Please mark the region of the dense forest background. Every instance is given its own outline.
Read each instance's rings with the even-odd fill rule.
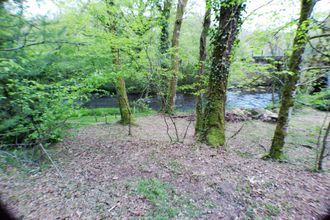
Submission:
[[[75,110],[80,108],[79,103],[86,101],[91,95],[116,94],[116,81],[118,77],[125,79],[127,93],[139,93],[142,99],[154,94],[162,96],[166,93],[167,82],[171,76],[171,54],[176,53],[171,47],[170,41],[175,17],[175,5],[170,3],[168,18],[164,17],[165,2],[157,1],[119,1],[112,5],[111,1],[63,2],[57,3],[61,10],[48,14],[40,15],[32,13],[26,1],[1,1],[1,140],[2,144],[19,144],[29,142],[39,138],[53,141],[60,137],[64,121],[76,114]],[[298,1],[281,3],[284,10],[286,3],[294,12],[291,17],[279,18],[284,14],[280,11],[271,13],[267,15],[272,22],[259,21],[258,7],[242,14],[244,23],[234,50],[233,54],[228,88],[264,88],[279,91],[281,86],[281,78],[285,68],[287,58],[291,51],[296,21],[298,13],[296,9]],[[319,80],[327,70],[317,69],[329,63],[328,47],[328,31],[329,19],[327,11],[314,12],[310,35],[325,35],[311,40],[307,46],[303,66],[302,81],[311,82],[300,87],[297,95],[303,99],[305,104],[314,105],[323,110],[329,110],[329,102],[318,101],[329,96],[329,90],[325,90],[310,96]],[[203,12],[205,5],[199,2],[191,2],[184,13],[184,20],[180,37],[178,86],[178,91],[193,94],[196,90],[196,78],[198,70],[199,38],[202,28]],[[254,61],[256,56],[263,56],[269,59],[260,63]],[[115,31],[109,31],[113,27],[115,23]],[[210,65],[208,58],[205,66]],[[315,89],[319,92],[322,86]],[[273,3],[268,1],[265,6]],[[210,29],[211,34],[215,27]],[[212,49],[209,45],[207,51]]]

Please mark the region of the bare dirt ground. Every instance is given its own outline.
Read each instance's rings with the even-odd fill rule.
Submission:
[[[193,131],[193,122],[188,130],[184,143],[170,144],[163,117],[158,115],[140,118],[132,129],[132,137],[127,137],[127,127],[116,124],[99,124],[72,130],[66,139],[56,145],[57,155],[52,154],[64,176],[62,180],[53,168],[27,177],[9,176],[2,176],[0,181],[1,197],[17,216],[24,216],[24,219],[145,219],[259,219],[317,219],[319,215],[325,212],[330,202],[330,170],[322,173],[312,172],[315,155],[314,151],[298,144],[309,142],[311,146],[317,137],[317,129],[322,123],[324,113],[308,109],[300,111],[294,115],[286,152],[288,156],[287,162],[281,163],[261,160],[260,158],[269,147],[275,124],[253,121],[227,124],[228,138],[244,124],[243,128],[234,138],[230,139],[226,149],[217,150],[204,145],[194,144]],[[143,180],[153,180],[168,184],[170,188],[165,196],[158,191],[152,192],[160,202],[156,202],[137,190]],[[176,122],[180,137],[184,135],[186,126],[190,123],[186,118],[177,118]],[[174,215],[163,213],[176,210]],[[325,166],[330,167],[328,161]],[[172,136],[175,137],[171,127]]]

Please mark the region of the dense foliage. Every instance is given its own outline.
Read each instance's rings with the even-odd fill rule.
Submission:
[[[139,93],[143,97],[147,97],[151,94],[165,95],[167,83],[172,74],[170,70],[170,56],[173,52],[173,48],[163,49],[168,46],[175,20],[175,4],[165,1],[146,0],[140,1],[115,1],[114,7],[108,8],[109,1],[91,1],[72,4],[61,3],[62,12],[52,16],[25,16],[26,1],[1,1],[0,6],[0,132],[0,144],[7,145],[31,144],[37,142],[51,142],[61,139],[67,120],[76,115],[76,109],[93,94],[115,94],[115,78],[119,76],[124,77],[128,93]],[[231,58],[232,64],[230,69],[229,88],[254,88],[262,86],[268,90],[279,91],[282,85],[286,67],[286,57],[290,52],[295,21],[289,22],[266,30],[260,29],[252,31],[242,30],[239,41]],[[189,10],[189,2],[188,9],[184,16],[179,50],[180,68],[178,75],[179,92],[196,92],[196,77],[198,70],[198,44],[202,26],[202,16],[196,12]],[[302,84],[300,91],[303,102],[310,102],[323,110],[329,110],[328,90],[309,96],[313,89],[313,84],[326,70],[304,72],[303,77],[304,81],[313,83]],[[326,44],[328,38],[314,38],[312,43],[319,52],[308,46],[306,57],[312,57],[303,65],[310,67],[329,64],[329,51]],[[327,32],[328,20],[315,20],[312,33],[319,36]],[[113,49],[119,50],[120,69],[116,69],[112,62],[116,58]],[[255,55],[263,55],[272,56],[261,62],[256,62]],[[114,21],[117,25],[116,32],[108,31]],[[210,60],[207,58],[205,72],[209,74]],[[275,56],[282,56],[281,60],[272,59]],[[168,35],[163,33],[164,28],[169,31]],[[161,8],[166,6],[170,8],[165,11]],[[115,13],[117,18],[109,16]],[[146,107],[141,102],[137,104]],[[208,46],[207,51],[213,50]]]

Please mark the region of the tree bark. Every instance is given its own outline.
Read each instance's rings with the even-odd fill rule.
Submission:
[[[203,89],[203,83],[202,79],[205,72],[205,63],[207,55],[207,37],[209,29],[211,22],[211,0],[206,0],[206,11],[204,16],[203,27],[200,37],[199,59],[199,70],[197,76],[197,84],[196,107],[195,111],[196,111],[195,135],[198,139],[203,130],[203,109],[202,94],[201,90]]]
[[[293,44],[293,51],[288,64],[289,69],[289,73],[286,77],[284,85],[282,89],[282,97],[278,120],[269,154],[265,157],[267,157],[280,160],[283,156],[283,149],[288,131],[289,116],[292,108],[294,104],[294,94],[296,89],[296,85],[299,79],[300,65],[302,60],[302,56],[304,52],[306,45],[308,37],[308,33],[309,21],[313,8],[316,2],[315,0],[302,0],[301,3],[300,19],[299,20],[297,29]]]
[[[327,147],[328,139],[330,131],[330,122],[329,122],[325,133],[323,137],[322,146],[320,150],[319,156],[318,157],[317,166],[317,170],[320,171],[323,169],[323,159],[327,156],[323,155],[325,154],[325,151]],[[321,129],[323,129],[322,127]]]
[[[172,75],[169,81],[168,89],[165,106],[165,113],[171,114],[174,112],[175,100],[176,96],[177,78],[179,74],[179,40],[180,34],[183,18],[184,11],[188,0],[178,0],[177,8],[176,17],[172,39],[172,47],[173,49],[171,57],[171,63]]]
[[[206,143],[214,147],[218,147],[225,144],[225,108],[227,84],[230,64],[231,52],[241,24],[241,12],[243,11],[244,7],[243,1],[238,1],[226,0],[221,2],[220,14],[218,16],[218,28],[212,43],[213,47],[212,61],[209,79],[208,91],[205,110],[204,114],[205,126],[203,138]]]

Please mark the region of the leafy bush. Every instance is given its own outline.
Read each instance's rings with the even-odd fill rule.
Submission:
[[[330,91],[329,89],[325,89],[320,92],[316,93],[312,95],[303,95],[299,97],[300,101],[308,105],[311,105],[312,107],[322,111],[330,111]]]
[[[60,139],[62,135],[63,127],[67,118],[69,117],[73,110],[75,97],[70,94],[69,89],[63,86],[58,83],[45,85],[29,80],[9,80],[6,92],[9,94],[0,101],[2,105],[0,131],[0,143],[4,144],[9,143],[15,143],[32,142],[38,139],[39,140],[55,141]]]

